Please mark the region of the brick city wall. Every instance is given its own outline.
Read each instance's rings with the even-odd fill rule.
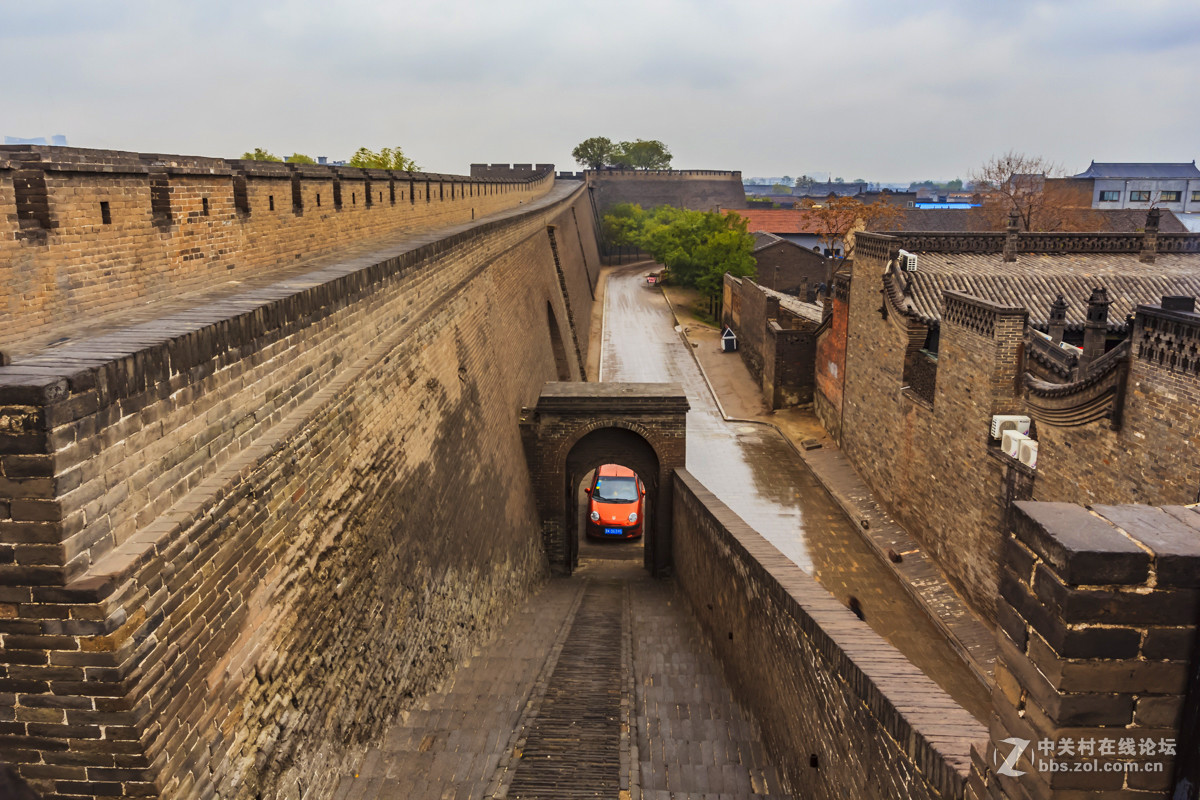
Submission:
[[[144,305],[245,281],[257,281],[292,268],[297,261],[388,237],[403,236],[463,222],[529,202],[546,193],[553,184],[552,172],[503,178],[457,176],[67,148],[0,146],[0,284],[9,289],[0,310],[0,353],[27,352],[55,338],[73,335],[84,325],[138,311]]]
[[[520,409],[561,372],[548,324],[547,305],[560,325],[559,340],[572,342],[566,301],[586,321],[591,303],[588,280],[562,274],[599,258],[590,227],[557,239],[557,267],[548,228],[565,231],[590,210],[583,188],[559,192],[507,217],[379,259],[363,251],[299,279],[80,343],[0,371],[0,615],[4,668],[0,684],[0,754],[38,789],[57,796],[266,797],[326,795],[337,778],[335,756],[374,739],[407,701],[432,686],[546,574],[538,521],[517,423]],[[566,347],[570,377],[581,378],[581,361]]]
[[[841,443],[842,435],[842,410],[845,369],[850,281],[849,274],[840,273],[834,277],[833,284],[824,301],[829,304],[827,314],[827,326],[818,334],[814,362],[814,410],[822,424],[836,442]]]
[[[986,729],[818,584],[733,513],[685,470],[675,472],[675,560],[678,585],[705,631],[739,701],[752,712],[792,793],[798,797],[835,800],[850,798],[962,798],[970,764],[970,744],[985,738]]]
[[[502,164],[470,164],[470,178],[526,179],[554,172],[554,164],[541,164],[517,163],[511,164],[506,163]]]
[[[1011,531],[1004,539],[998,637],[990,742],[984,752],[975,751],[969,794],[973,798],[1177,798],[1195,800],[1196,766],[1195,696],[1188,698],[1189,675],[1195,693],[1197,621],[1200,617],[1200,511],[1182,507],[1115,506],[1097,505],[1088,510],[1070,503],[1017,502]],[[1007,771],[997,769],[1014,751],[1010,736],[1028,742]],[[1176,755],[1185,759],[1182,771],[1175,773]],[[1181,785],[1185,777],[1192,781],[1189,790]]]
[[[592,189],[596,206],[601,213],[618,203],[625,202],[638,204],[647,209],[662,205],[666,205],[703,211],[715,211],[721,208],[744,208],[746,204],[740,171],[674,170],[602,170],[585,172],[587,185]]]

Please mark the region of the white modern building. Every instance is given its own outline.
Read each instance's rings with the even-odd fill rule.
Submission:
[[[1155,207],[1170,210],[1177,214],[1200,212],[1200,171],[1194,161],[1187,163],[1099,163],[1093,161],[1087,170],[1073,177],[1079,179],[1093,179],[1092,207],[1098,209],[1137,209]]]

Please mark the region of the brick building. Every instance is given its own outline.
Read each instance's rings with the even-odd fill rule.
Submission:
[[[768,232],[754,231],[755,242],[752,253],[757,266],[757,281],[759,285],[782,293],[803,298],[808,302],[814,302],[828,280],[829,260],[815,251]]]
[[[813,383],[816,336],[822,328],[822,311],[820,305],[808,303],[765,287],[748,278],[739,278],[725,274],[723,290],[723,324],[733,330],[739,339],[738,351],[759,384],[768,407],[775,408],[805,404],[813,401]]]
[[[1196,502],[1200,481],[1200,374],[1196,350],[1200,345],[1200,320],[1190,299],[1200,295],[1200,235],[1156,233],[1152,218],[1145,234],[904,233],[859,235],[852,272],[833,281],[829,321],[817,340],[816,410],[868,483],[899,520],[923,542],[953,582],[985,616],[992,617],[998,586],[996,566],[1001,532],[1014,500],[1163,504]],[[990,429],[993,415],[1017,415],[1031,418],[1029,464],[1005,455]]]

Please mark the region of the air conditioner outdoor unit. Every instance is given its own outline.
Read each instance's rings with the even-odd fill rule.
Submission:
[[[1019,442],[1019,449],[1018,458],[1020,462],[1032,468],[1036,468],[1038,449],[1038,441],[1031,439],[1026,439]]]
[[[1013,458],[1019,458],[1019,450],[1021,442],[1030,440],[1030,437],[1014,429],[1004,431],[1002,441],[1002,448],[1005,454]]]
[[[1029,416],[1019,415],[993,415],[991,423],[990,434],[992,439],[1000,439],[1006,430],[1015,430],[1027,435],[1029,432],[1031,422]]]
[[[899,252],[898,260],[901,267],[904,271],[917,271],[918,258],[916,254],[910,253],[902,249]]]

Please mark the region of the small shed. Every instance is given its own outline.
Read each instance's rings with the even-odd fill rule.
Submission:
[[[721,338],[722,340],[722,347],[724,352],[733,352],[737,350],[737,337],[730,327],[726,326]]]

